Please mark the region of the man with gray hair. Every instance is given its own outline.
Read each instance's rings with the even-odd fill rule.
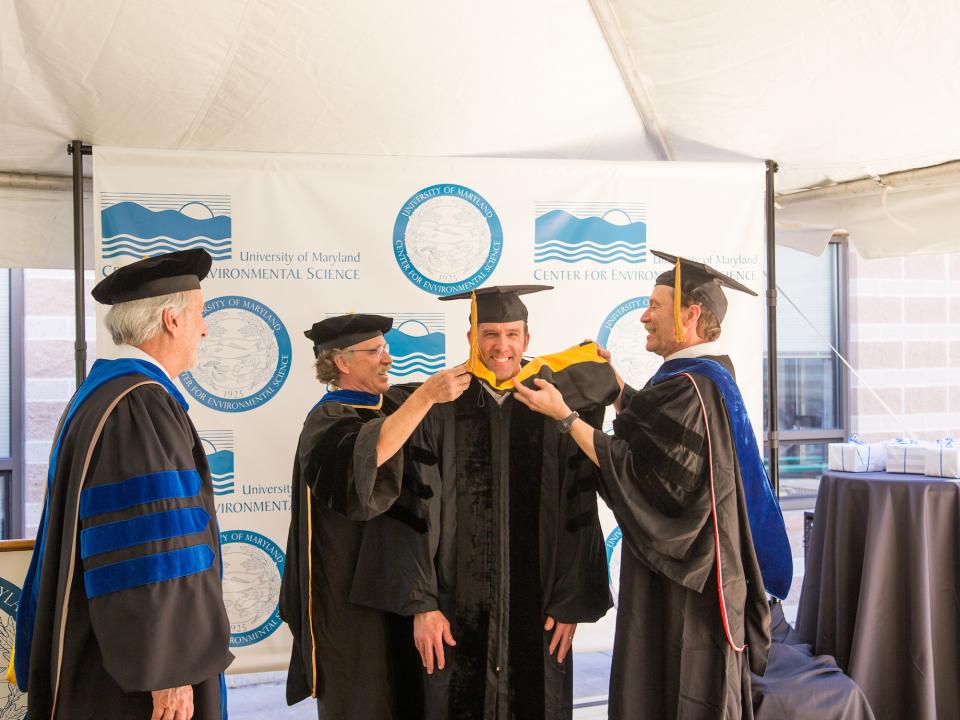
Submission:
[[[105,323],[121,351],[119,360],[97,360],[65,410],[51,451],[46,497],[35,547],[18,608],[14,668],[18,686],[28,693],[29,717],[177,720],[226,718],[226,700],[222,672],[230,663],[229,624],[222,597],[219,538],[209,468],[185,400],[171,379],[196,364],[200,341],[206,334],[200,285],[212,263],[205,250],[186,250],[145,259],[114,271],[92,290],[95,300],[112,306]]]
[[[333,387],[321,397],[304,421],[294,462],[291,505],[292,514],[280,602],[281,617],[289,624],[294,639],[287,681],[287,701],[291,705],[311,695],[316,698],[320,720],[419,720],[422,716],[417,655],[411,642],[411,620],[350,602],[356,571],[364,554],[380,557],[386,550],[367,540],[380,524],[423,522],[406,511],[410,497],[425,490],[411,484],[402,447],[433,405],[455,400],[471,382],[464,365],[439,371],[415,389],[389,388],[388,371],[392,361],[384,334],[392,328],[393,319],[379,315],[351,314],[323,319],[304,333],[313,343],[318,381]],[[390,583],[385,576],[360,581]]]

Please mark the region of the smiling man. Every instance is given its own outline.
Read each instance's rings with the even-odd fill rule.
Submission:
[[[574,419],[570,434],[601,471],[600,493],[617,517],[625,545],[622,556],[617,624],[610,683],[610,719],[623,720],[646,717],[668,720],[730,720],[753,717],[749,670],[763,675],[770,647],[770,617],[765,590],[782,599],[787,595],[792,577],[792,560],[783,520],[770,486],[729,358],[720,353],[716,342],[727,307],[724,288],[757,294],[707,265],[652,251],[675,266],[658,277],[642,319],[647,332],[646,348],[666,361],[642,390],[623,387],[612,437]],[[520,401],[551,418],[565,418],[571,411],[564,393],[546,382],[537,382],[539,390],[517,389]]]
[[[498,385],[508,379],[514,377],[519,371],[523,354],[527,349],[530,338],[526,319],[520,319],[508,322],[484,322],[479,324],[477,343],[479,352],[484,364],[493,373]]]
[[[414,617],[414,641],[422,659],[427,720],[560,719],[572,717],[572,642],[577,623],[597,621],[610,607],[604,544],[597,514],[594,469],[565,433],[568,427],[536,414],[515,401],[511,378],[535,368],[559,383],[567,383],[580,414],[596,425],[619,390],[610,365],[598,359],[593,344],[525,363],[522,357],[530,342],[526,308],[519,295],[549,289],[543,286],[503,286],[478,289],[471,315],[471,386],[455,401],[431,410],[408,444],[405,471],[415,488],[405,523],[380,526],[381,565],[364,572],[362,577],[378,579],[359,589],[355,584],[353,597],[366,604]],[[471,299],[471,292],[440,299]]]
[[[280,603],[281,614],[295,636],[287,682],[287,701],[291,705],[311,695],[316,698],[320,720],[382,720],[420,718],[420,704],[415,669],[416,657],[409,644],[410,620],[351,603],[349,597],[367,528],[378,523],[393,523],[393,506],[403,490],[403,444],[433,404],[447,402],[459,396],[470,380],[463,365],[436,373],[406,397],[390,394],[388,373],[392,360],[384,335],[392,326],[392,319],[378,315],[352,314],[328,318],[314,324],[304,335],[313,342],[317,380],[334,387],[320,399],[305,419],[294,460],[290,527]]]

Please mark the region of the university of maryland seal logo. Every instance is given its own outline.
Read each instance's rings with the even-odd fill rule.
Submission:
[[[209,332],[201,344],[198,366],[181,374],[179,379],[191,397],[205,406],[223,412],[242,412],[256,408],[272,399],[280,390],[289,374],[292,352],[290,337],[280,317],[271,309],[255,299],[241,296],[222,296],[206,301],[203,313]]]
[[[279,613],[279,593],[285,562],[284,552],[273,540],[259,533],[249,530],[228,530],[220,533],[223,568],[223,597],[231,628],[230,647],[243,647],[257,643],[273,634],[282,623]]]
[[[9,666],[16,633],[16,616],[22,588],[0,576],[0,625],[0,659],[5,667]],[[16,684],[2,683],[0,687],[0,720],[25,720],[27,711],[27,696],[18,689]]]
[[[393,250],[400,269],[409,280],[422,290],[437,295],[446,295],[471,290],[483,284],[492,274],[502,255],[503,233],[499,217],[486,199],[470,188],[456,184],[438,184],[419,190],[404,203],[395,222],[393,236]]]
[[[627,383],[634,387],[642,387],[656,371],[662,362],[662,358],[646,350],[646,332],[641,319],[649,304],[649,296],[639,296],[625,300],[612,309],[602,322],[597,334],[597,344],[611,351],[613,363]]]

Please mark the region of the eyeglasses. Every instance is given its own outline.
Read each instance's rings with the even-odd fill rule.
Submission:
[[[389,354],[389,343],[383,343],[375,348],[365,349],[349,349],[341,351],[344,353],[353,353],[357,352],[366,353],[374,353],[379,360],[383,355],[385,353]]]

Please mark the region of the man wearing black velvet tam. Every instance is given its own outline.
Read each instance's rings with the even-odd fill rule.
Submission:
[[[378,580],[353,587],[356,601],[415,618],[413,638],[424,666],[425,716],[428,720],[516,718],[550,720],[572,717],[572,641],[577,622],[595,622],[610,608],[604,543],[597,514],[594,468],[565,433],[569,427],[533,413],[514,399],[512,378],[546,377],[563,386],[581,415],[599,426],[605,408],[619,392],[613,371],[592,342],[527,362],[521,358],[529,343],[526,307],[519,296],[549,288],[542,286],[500,286],[440,299],[470,299],[470,386],[455,402],[433,408],[408,442],[405,471],[417,489],[407,506],[408,522],[381,526],[379,566],[370,566],[357,576]]]
[[[221,718],[226,704],[222,672],[231,663],[229,623],[222,598],[220,548],[211,478],[202,444],[187,413],[188,405],[172,378],[196,365],[199,343],[206,333],[200,284],[212,265],[209,253],[200,249],[155,256],[120,268],[93,287],[93,298],[111,307],[104,322],[120,352],[117,360],[97,360],[64,412],[51,453],[44,506],[34,552],[19,602],[14,667],[18,686],[27,692],[30,718]]]
[[[707,265],[652,251],[675,266],[658,277],[642,320],[647,331],[646,348],[666,361],[641,391],[623,385],[612,437],[574,420],[571,433],[582,450],[601,470],[600,493],[615,514],[626,546],[622,557],[617,626],[610,685],[610,717],[620,720],[639,718],[710,720],[753,717],[749,671],[763,675],[770,650],[770,615],[765,590],[782,600],[792,580],[792,560],[782,516],[771,488],[729,357],[720,353],[716,342],[728,307],[723,288],[757,294]],[[560,418],[570,411],[561,391],[545,382],[535,391],[518,388],[522,401],[549,417]]]
[[[351,314],[324,319],[303,333],[313,342],[317,380],[332,387],[309,413],[303,425],[294,461],[291,504],[292,514],[280,603],[281,616],[289,624],[294,640],[287,682],[287,700],[290,705],[312,695],[316,699],[320,719],[354,718],[361,720],[420,719],[421,707],[415,653],[409,640],[411,621],[349,602],[349,595],[360,553],[379,551],[374,547],[364,548],[365,529],[380,523],[394,523],[394,504],[403,490],[404,465],[401,447],[432,405],[456,399],[470,381],[463,365],[436,373],[405,398],[390,392],[387,373],[392,361],[384,335],[392,326],[391,318],[376,315]]]

